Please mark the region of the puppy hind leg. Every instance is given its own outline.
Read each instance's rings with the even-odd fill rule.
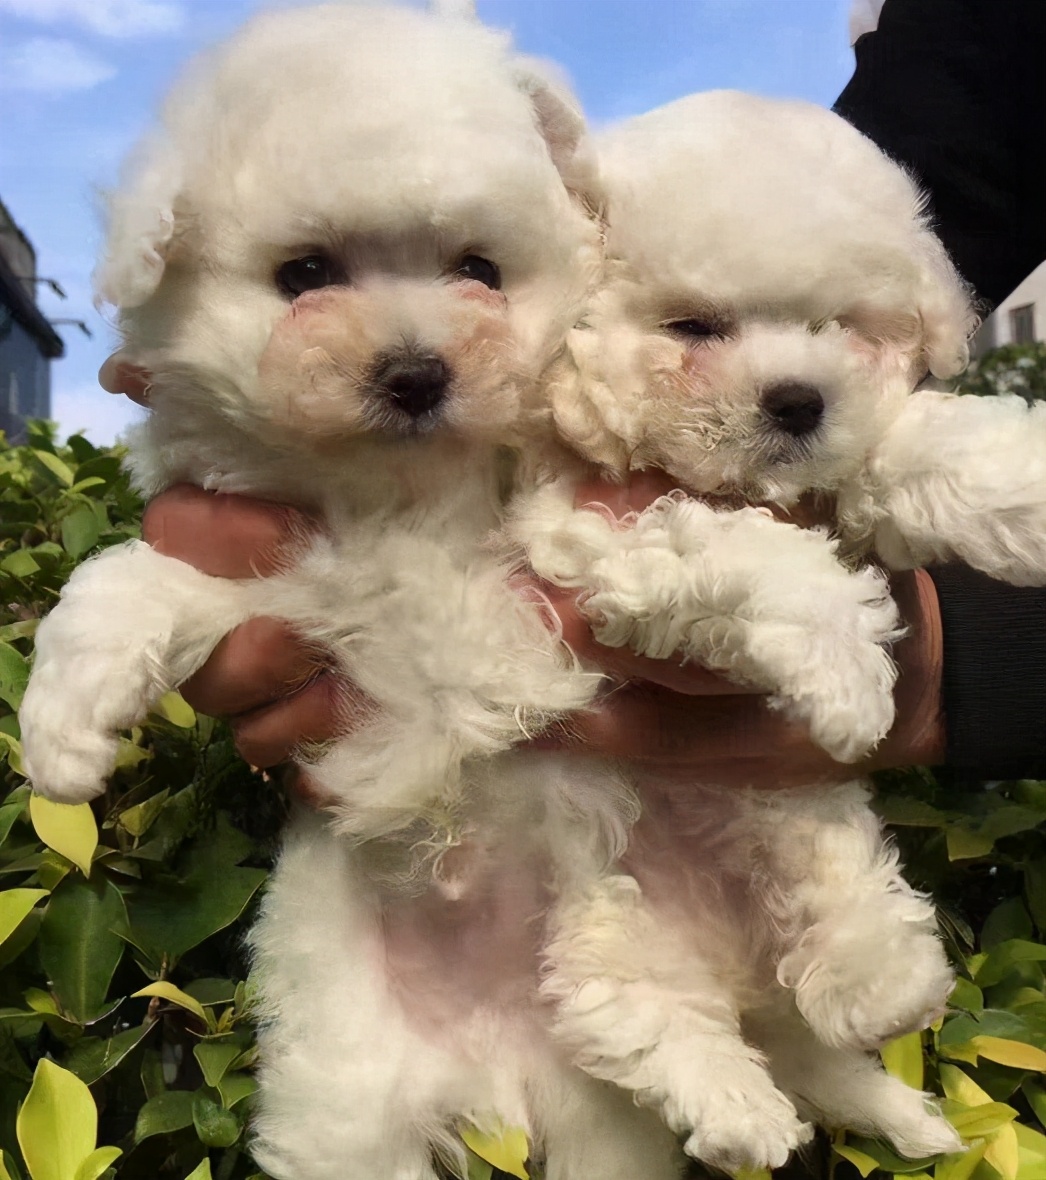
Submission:
[[[912,1159],[961,1150],[961,1140],[951,1125],[933,1108],[928,1096],[887,1074],[876,1057],[856,1049],[830,1047],[818,1040],[790,1004],[746,1023],[746,1029],[767,1054],[774,1079],[805,1116],[830,1130],[847,1129],[863,1135],[888,1140],[901,1155]]]
[[[834,789],[798,793],[768,793],[751,806],[770,902],[777,910],[778,923],[786,932],[786,949],[778,964],[778,981],[793,990],[799,1010],[824,1044],[872,1049],[901,1034],[928,1026],[943,1011],[955,979],[937,934],[933,902],[909,886],[901,875],[896,850],[883,839],[880,822],[868,806],[868,791],[861,783],[851,783]]]
[[[675,1136],[663,1125],[654,1112],[638,1106],[630,1093],[564,1066],[560,1075],[542,1087],[534,1105],[540,1110],[539,1133],[544,1146],[545,1180],[680,1180],[685,1161]]]
[[[634,879],[618,875],[595,883],[582,895],[560,904],[555,915],[555,935],[546,951],[547,973],[541,990],[556,1005],[553,1032],[586,1073],[633,1092],[637,1101],[656,1110],[672,1130],[687,1137],[685,1151],[692,1156],[726,1171],[782,1166],[793,1149],[810,1139],[813,1130],[801,1123],[791,1102],[776,1088],[759,1054],[741,1039],[735,1008],[722,983],[691,954],[682,957],[672,938],[646,908]]]

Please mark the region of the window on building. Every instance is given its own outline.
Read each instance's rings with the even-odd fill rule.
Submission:
[[[1009,313],[1011,333],[1011,341],[1015,344],[1028,344],[1035,341],[1035,304],[1031,303],[1011,309]]]

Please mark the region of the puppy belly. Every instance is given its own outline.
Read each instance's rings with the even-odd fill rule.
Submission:
[[[530,1126],[523,1082],[543,1050],[535,1046],[534,1014],[527,1008],[533,968],[536,924],[529,883],[511,878],[506,891],[494,890],[483,873],[474,901],[447,909],[446,897],[434,891],[419,898],[382,899],[358,872],[352,845],[331,835],[319,818],[310,814],[293,823],[260,920],[252,935],[261,999],[261,1093],[256,1128],[258,1161],[276,1178],[385,1174],[388,1141],[400,1138],[404,1158],[422,1152],[460,1120],[493,1112],[510,1125]]]

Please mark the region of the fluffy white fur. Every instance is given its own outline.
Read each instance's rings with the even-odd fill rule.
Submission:
[[[294,821],[253,938],[265,1007],[257,1158],[274,1178],[432,1180],[434,1150],[454,1160],[459,1120],[523,1125],[551,1180],[668,1180],[681,1172],[677,1133],[691,1154],[728,1169],[779,1163],[810,1135],[809,1118],[886,1135],[912,1156],[955,1146],[949,1128],[858,1051],[926,1020],[946,994],[950,976],[932,938],[932,907],[906,887],[856,784],[823,795],[724,795],[694,786],[685,807],[670,786],[650,785],[643,817],[621,771],[605,762],[513,751],[524,736],[592,700],[600,679],[577,665],[509,580],[519,549],[560,581],[584,589],[605,638],[660,655],[675,647],[769,691],[841,758],[855,758],[889,727],[892,670],[882,649],[898,626],[881,577],[844,571],[827,542],[749,510],[723,514],[673,498],[626,531],[571,506],[572,470],[553,481],[535,474],[555,446],[533,401],[587,298],[599,236],[578,201],[593,185],[580,116],[565,89],[479,26],[407,11],[329,6],[264,16],[189,73],[115,196],[99,290],[120,307],[127,356],[153,372],[152,416],[132,445],[137,482],[150,493],[179,480],[297,503],[320,511],[329,527],[283,575],[230,585],[134,545],[83,566],[39,634],[36,668],[21,712],[26,761],[36,789],[57,799],[88,799],[105,786],[115,733],[196,668],[231,625],[254,614],[282,615],[334,652],[342,669],[381,706],[371,723],[306,764],[318,792],[333,798],[331,822],[309,815]],[[666,345],[659,311],[638,330],[614,280],[606,286],[574,351],[612,364],[580,385],[559,372],[555,404],[561,430],[614,467],[661,461],[703,490],[717,490],[727,473],[766,496],[837,484],[854,464],[827,445],[804,464],[774,466],[772,448],[743,446],[744,372],[756,372],[785,318],[772,314],[728,386],[732,405],[679,434],[680,347]],[[967,310],[940,251],[922,229],[896,231],[926,248],[909,281],[877,269],[887,217],[852,263],[883,341],[912,287],[919,303],[874,373],[900,402],[924,351],[942,371],[958,366]],[[840,325],[817,347],[789,335],[784,354],[810,363],[846,404],[867,361]],[[654,186],[646,197],[611,204],[613,256],[624,260],[626,235],[669,223]],[[275,279],[288,262],[320,258],[333,279],[289,301]],[[440,399],[423,412],[403,409],[421,370],[443,373]],[[863,439],[876,413],[855,405],[832,438]],[[838,242],[810,263],[824,301]],[[464,264],[479,257],[500,267],[500,291]],[[644,397],[656,406],[661,435],[638,423]],[[652,160],[686,153],[644,134]],[[638,266],[628,290],[657,306]],[[681,889],[654,868],[682,868]],[[757,306],[774,297],[771,271]]]

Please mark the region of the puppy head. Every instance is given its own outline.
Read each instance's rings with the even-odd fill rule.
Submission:
[[[567,90],[509,51],[506,38],[474,23],[409,10],[333,4],[261,15],[226,45],[197,61],[167,102],[159,128],[131,159],[125,185],[111,199],[107,249],[95,279],[100,296],[118,307],[127,358],[151,369],[156,418],[212,417],[279,448],[338,449],[362,439],[417,438],[446,431],[504,441],[518,416],[520,395],[559,347],[588,283],[596,233],[567,188],[585,184],[584,124]]]
[[[599,144],[609,214],[607,278],[586,323],[572,338],[580,386],[558,398],[556,412],[563,429],[606,466],[663,466],[694,489],[789,501],[808,489],[836,487],[855,471],[896,407],[928,369],[938,376],[953,375],[966,364],[966,340],[975,325],[967,291],[926,223],[922,198],[908,176],[844,121],[815,106],[721,92],[692,96],[611,130]]]

